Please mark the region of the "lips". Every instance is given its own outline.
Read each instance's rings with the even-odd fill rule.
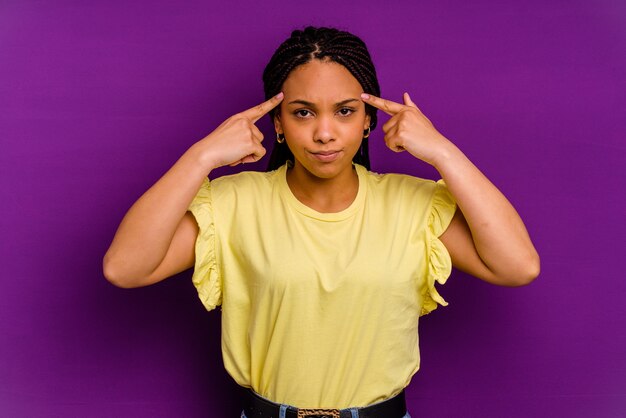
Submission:
[[[311,155],[316,159],[321,161],[326,162],[334,161],[340,155],[341,151],[342,150],[330,150],[328,151],[324,151],[310,152]]]

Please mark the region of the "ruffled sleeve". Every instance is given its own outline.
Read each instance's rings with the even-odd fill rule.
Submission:
[[[193,283],[197,290],[200,299],[207,310],[212,310],[221,304],[222,293],[221,291],[222,287],[216,259],[215,242],[216,238],[211,193],[211,186],[209,180],[205,178],[197,194],[191,203],[188,209],[194,216],[199,227],[199,231],[195,246],[195,263],[194,272],[192,278]]]
[[[435,286],[435,282],[443,285],[451,273],[452,265],[450,256],[446,248],[438,238],[446,229],[449,225],[456,210],[456,202],[454,198],[448,190],[443,180],[436,181],[435,190],[432,196],[431,207],[430,213],[428,219],[427,229],[428,269],[426,278],[426,282],[423,288],[423,303],[420,315],[425,315],[436,309],[438,304],[446,307],[448,304],[439,294]]]

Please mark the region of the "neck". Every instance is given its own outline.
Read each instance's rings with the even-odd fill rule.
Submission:
[[[293,167],[288,168],[287,173],[287,182],[289,187],[296,198],[304,204],[319,212],[328,213],[339,212],[349,207],[355,199],[357,195],[359,186],[358,176],[356,172],[356,168],[352,165],[335,176],[331,178],[323,178],[317,177],[311,173],[296,161]]]

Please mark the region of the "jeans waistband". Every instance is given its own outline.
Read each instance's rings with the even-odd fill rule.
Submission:
[[[407,412],[404,390],[397,395],[384,401],[362,408],[328,409],[308,409],[300,408],[290,405],[276,403],[263,397],[251,390],[248,390],[248,401],[241,417],[250,418],[406,418],[410,418]]]

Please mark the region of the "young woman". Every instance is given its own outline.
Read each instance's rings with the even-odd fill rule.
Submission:
[[[419,368],[418,317],[446,303],[435,289],[435,282],[445,283],[452,266],[495,285],[514,286],[529,284],[539,273],[539,258],[520,217],[505,197],[448,138],[441,135],[406,92],[400,103],[381,98],[376,73],[365,44],[355,35],[334,29],[309,27],[296,31],[276,50],[263,74],[266,101],[231,117],[194,145],[127,212],[104,259],[104,274],[111,283],[126,288],[150,285],[194,266],[193,282],[208,311],[222,305],[222,345],[225,367],[238,384],[251,389],[241,417],[408,417],[403,391]],[[377,108],[392,116],[382,127],[386,144],[392,151],[405,152],[434,166],[443,178],[437,182],[400,174],[377,174],[369,171],[368,138],[377,123]],[[267,173],[249,171],[208,181],[207,176],[216,167],[257,161],[265,155],[264,136],[254,124],[269,112],[277,134]]]

